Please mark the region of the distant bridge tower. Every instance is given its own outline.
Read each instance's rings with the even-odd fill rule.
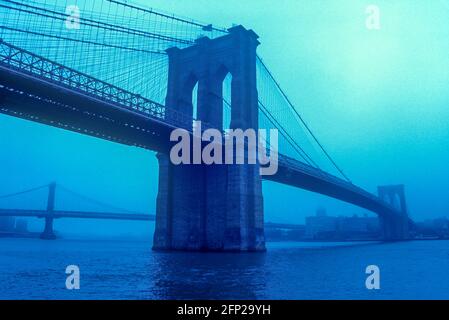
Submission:
[[[45,227],[43,232],[40,237],[41,239],[48,240],[52,240],[56,239],[53,228],[53,222],[54,218],[52,217],[54,210],[55,203],[56,183],[51,183],[48,188],[49,188],[48,198],[47,205],[47,214],[45,217]]]
[[[379,198],[391,205],[400,212],[400,215],[395,216],[391,215],[386,216],[382,215],[379,216],[381,228],[384,240],[391,241],[404,240],[409,238],[409,219],[407,210],[404,185],[393,185],[389,186],[378,186],[378,192]]]
[[[157,203],[156,228],[154,238],[154,249],[159,250],[261,251],[265,249],[262,189],[258,165],[172,165],[167,154],[158,154],[160,175]],[[193,116],[192,93],[195,86],[198,82],[197,114],[196,118],[209,124],[218,129],[223,129],[223,103],[222,94],[223,82],[228,73],[232,74],[231,95],[231,129],[258,129],[258,97],[256,81],[256,49],[259,44],[257,34],[240,26],[229,29],[229,34],[215,39],[205,37],[198,39],[194,45],[185,49],[171,48],[167,50],[169,58],[169,72],[166,105]]]

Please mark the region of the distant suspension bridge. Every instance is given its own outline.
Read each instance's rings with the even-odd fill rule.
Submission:
[[[55,183],[41,186],[5,195],[0,195],[0,203],[7,199],[16,198],[16,202],[23,195],[29,194],[44,189],[48,189],[46,209],[17,209],[16,207],[7,209],[0,206],[0,218],[5,217],[12,217],[39,218],[45,220],[44,229],[41,234],[41,239],[48,240],[54,240],[56,237],[53,224],[55,219],[71,218],[78,219],[118,220],[135,221],[155,221],[155,215],[135,212],[120,208],[94,199],[78,193]],[[55,204],[56,204],[57,188],[73,195],[79,200],[95,205],[98,207],[103,207],[106,211],[68,210],[56,209]],[[275,223],[266,223],[266,227],[270,229],[296,230],[301,226],[295,224]],[[7,206],[6,202],[3,206]]]

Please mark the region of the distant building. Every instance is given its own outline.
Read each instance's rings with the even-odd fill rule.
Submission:
[[[22,219],[18,219],[16,222],[15,231],[19,233],[27,233],[28,231],[28,224],[27,220]]]
[[[17,232],[22,233],[27,233],[28,231],[28,223],[26,219],[17,219],[13,217],[0,217],[0,232],[7,233],[13,233]]]
[[[335,232],[337,229],[337,217],[331,217],[327,216],[325,209],[320,209],[317,210],[316,216],[306,217],[306,221],[305,236],[312,239],[318,236],[324,236],[329,233]]]
[[[369,217],[366,215],[362,217],[355,215],[352,217],[342,217],[338,218],[338,225],[337,230],[341,232],[351,233],[351,232],[355,233],[360,232],[360,233],[367,232],[374,232],[379,230],[379,219],[376,217]]]
[[[0,217],[0,232],[13,232],[15,229],[15,218],[13,217]]]
[[[416,227],[417,237],[429,237],[442,238],[446,239],[449,238],[449,220],[445,217],[441,218],[430,220],[426,220],[422,222],[417,222]]]
[[[316,215],[306,218],[305,234],[306,238],[313,239],[340,239],[363,238],[378,238],[380,229],[379,224],[379,220],[377,217],[359,216],[355,215],[351,217],[337,217],[327,216],[325,209],[318,209]]]
[[[265,236],[268,241],[300,241],[304,239],[305,235],[305,225],[290,225],[286,224],[284,227],[282,224],[276,224],[266,223],[265,228]]]

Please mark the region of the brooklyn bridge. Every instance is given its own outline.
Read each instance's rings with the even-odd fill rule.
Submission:
[[[375,194],[361,188],[351,181],[323,146],[257,52],[258,45],[266,45],[253,30],[237,25],[227,29],[182,18],[125,2],[111,0],[79,1],[85,5],[68,7],[60,1],[0,1],[0,113],[125,145],[156,151],[159,164],[159,180],[155,219],[154,250],[265,251],[263,179],[299,188],[334,198],[374,212],[380,217],[384,240],[407,240],[409,223],[403,186],[380,186]],[[170,133],[180,127],[193,133],[193,120],[202,121],[207,127],[224,131],[228,129],[276,129],[279,133],[279,169],[274,176],[260,176],[258,164],[224,165],[173,165],[169,159]],[[49,229],[53,218],[47,215],[54,210],[50,205],[45,213],[35,213],[46,219]],[[5,214],[21,216],[18,209]],[[61,217],[76,213],[59,213]],[[49,204],[53,192],[50,185]]]

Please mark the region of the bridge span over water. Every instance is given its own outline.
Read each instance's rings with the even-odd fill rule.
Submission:
[[[362,207],[380,215],[385,240],[402,240],[408,238],[408,219],[403,186],[379,187],[377,196],[352,183],[312,132],[257,53],[259,38],[255,32],[240,26],[224,29],[169,16],[124,2],[98,0],[106,5],[123,10],[123,16],[100,14],[94,9],[79,21],[82,33],[70,32],[62,27],[49,34],[48,24],[64,24],[64,7],[49,7],[46,2],[31,5],[21,0],[2,5],[0,14],[10,18],[0,29],[0,113],[123,144],[156,151],[159,162],[159,184],[154,241],[154,249],[195,250],[256,251],[265,249],[262,183],[264,179],[318,193]],[[276,128],[281,136],[278,173],[271,176],[259,176],[259,165],[173,165],[167,155],[172,145],[169,137],[173,129],[182,128],[192,131],[193,119],[200,120],[210,128],[224,130],[227,116],[229,128],[240,129]],[[335,173],[325,170],[307,150],[302,135],[307,135]],[[223,83],[231,75],[230,102],[224,96]],[[153,21],[164,21],[166,26],[162,29]],[[196,91],[196,103],[191,99]],[[136,19],[124,19],[129,15]]]

